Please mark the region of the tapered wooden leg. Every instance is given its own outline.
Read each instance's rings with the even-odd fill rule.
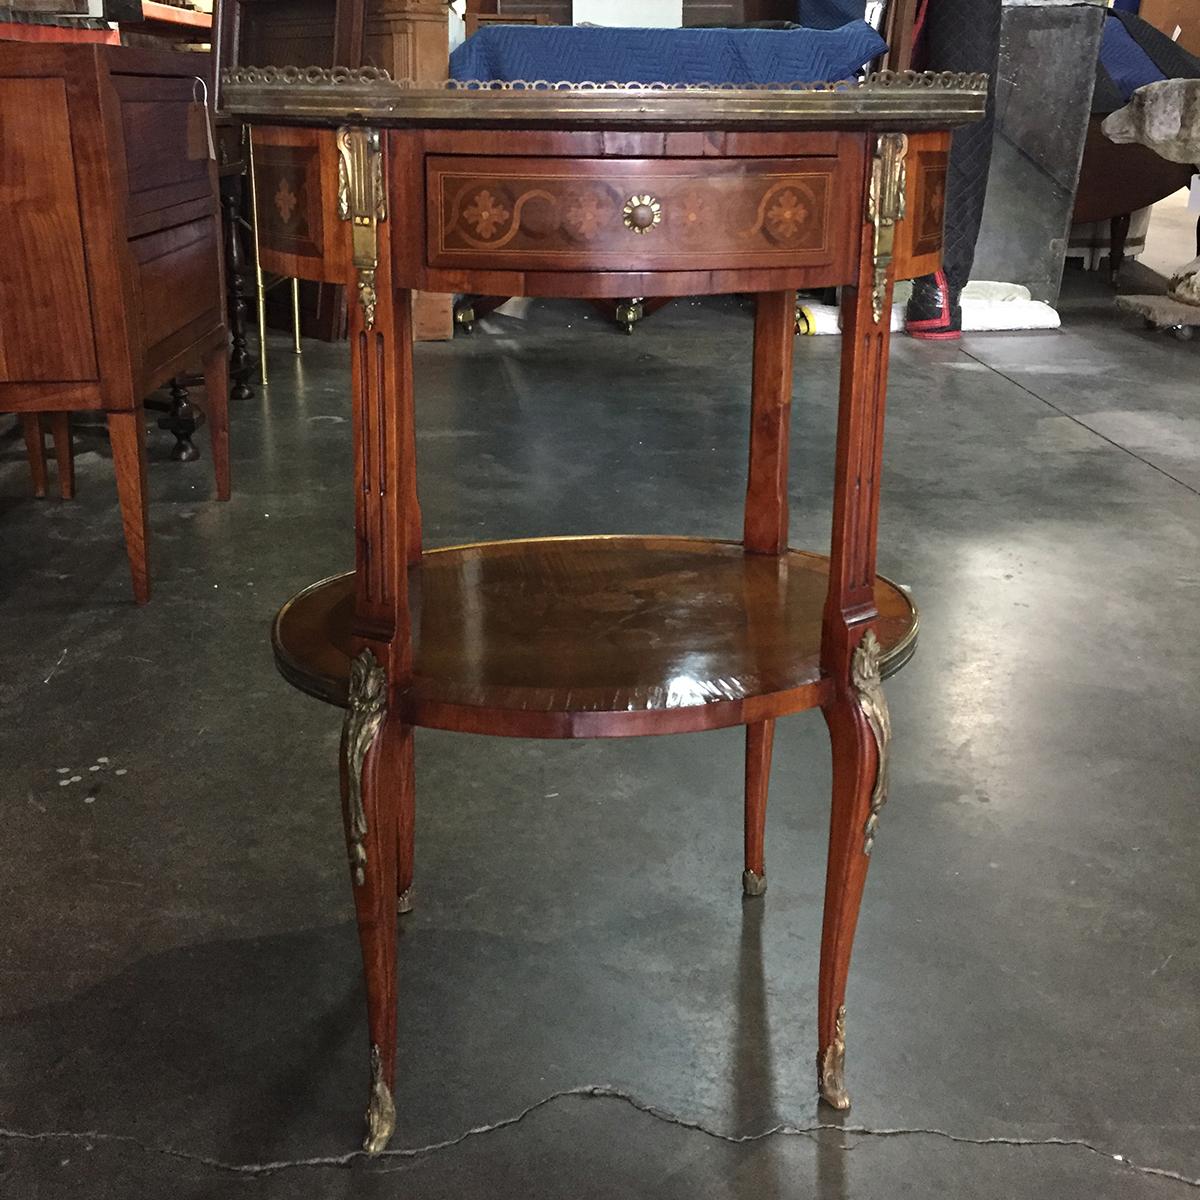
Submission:
[[[204,374],[206,394],[206,405],[211,434],[211,445],[218,500],[228,500],[230,495],[229,433],[228,422],[229,388],[229,359],[227,349],[222,345],[209,353],[204,362]]]
[[[783,291],[757,295],[754,338],[750,446],[743,540],[746,552],[776,556],[785,555],[788,543],[788,452],[793,366],[795,292]],[[742,892],[749,898],[765,894],[764,835],[768,789],[775,725],[773,719],[747,725],[745,780],[745,857]]]
[[[43,433],[39,413],[24,413],[20,416],[30,470],[33,492],[35,497],[45,497],[47,482],[47,466]]]
[[[748,725],[746,733],[745,798],[745,863],[743,875],[743,889],[745,897],[758,897],[765,894],[767,885],[764,856],[765,824],[775,725],[775,721],[771,719]]]
[[[148,560],[148,513],[146,497],[146,462],[144,417],[140,409],[129,411],[109,412],[107,416],[118,494],[120,503],[135,600],[141,605],[149,601],[150,583]]]
[[[57,466],[60,496],[63,500],[73,499],[75,494],[75,475],[73,450],[70,427],[70,414],[66,412],[56,412],[49,415]]]
[[[357,921],[363,959],[368,1018],[371,1074],[364,1149],[375,1154],[385,1147],[395,1128],[394,1090],[397,1028],[396,956],[398,859],[400,796],[411,789],[412,729],[386,710],[388,687],[382,666],[368,648],[353,659],[350,702],[343,733],[341,772],[344,817]]]

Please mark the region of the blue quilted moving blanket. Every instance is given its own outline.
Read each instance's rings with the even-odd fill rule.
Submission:
[[[864,22],[855,21],[834,30],[692,29],[662,29],[484,25],[450,55],[450,77],[459,80],[539,80],[576,82],[755,83],[819,82],[846,79],[888,48],[882,38]]]

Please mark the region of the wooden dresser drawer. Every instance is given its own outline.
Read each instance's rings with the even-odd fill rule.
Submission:
[[[591,270],[652,271],[829,265],[840,260],[848,244],[849,217],[833,207],[841,162],[833,155],[783,159],[753,158],[718,161],[711,159],[516,158],[433,155],[426,158],[428,266],[438,268],[454,267],[562,271]]]
[[[132,240],[129,244],[147,364],[152,369],[222,322],[222,306],[218,270],[220,246],[218,223],[210,217]]]
[[[132,222],[147,213],[206,197],[211,193],[208,142],[204,126],[204,109],[193,99],[196,81],[188,77],[113,75],[113,83],[119,97],[129,197],[127,213]]]

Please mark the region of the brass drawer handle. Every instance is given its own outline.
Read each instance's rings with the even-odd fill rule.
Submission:
[[[636,234],[644,234],[661,223],[662,215],[661,205],[657,198],[647,194],[630,196],[623,208],[623,220],[626,227]]]

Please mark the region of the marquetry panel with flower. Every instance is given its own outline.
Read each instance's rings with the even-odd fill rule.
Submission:
[[[260,240],[266,249],[307,257],[320,257],[323,252],[323,217],[321,199],[319,149],[315,146],[260,144],[256,142],[254,162]]]
[[[917,154],[915,165],[913,251],[917,255],[936,253],[942,247],[945,212],[948,156],[943,152]]]
[[[541,270],[666,270],[820,265],[834,261],[839,225],[831,206],[840,162],[834,157],[724,160],[686,159],[485,158],[446,155],[427,158],[428,220],[428,262],[431,267],[471,266]]]

